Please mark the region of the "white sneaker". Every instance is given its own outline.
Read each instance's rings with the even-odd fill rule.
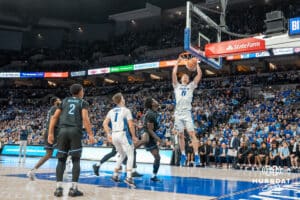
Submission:
[[[37,178],[36,177],[34,172],[30,170],[27,174],[27,177],[32,181],[33,181]]]

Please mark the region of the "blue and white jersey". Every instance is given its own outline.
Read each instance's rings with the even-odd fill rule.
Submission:
[[[128,108],[124,107],[115,107],[109,111],[106,117],[106,118],[110,119],[112,132],[115,132],[128,131],[128,120],[132,120],[132,114],[130,110]]]
[[[193,93],[195,88],[197,88],[197,85],[195,85],[194,81],[191,81],[188,85],[184,85],[177,83],[178,84],[173,84],[175,95],[176,102],[176,106],[175,111],[191,111],[192,109],[192,105],[191,105],[193,98]]]

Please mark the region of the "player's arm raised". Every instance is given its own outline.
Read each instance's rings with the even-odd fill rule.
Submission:
[[[193,80],[195,85],[199,85],[198,84],[200,81],[202,77],[202,71],[198,63],[196,68],[197,70],[197,74],[194,79],[195,80]]]
[[[179,63],[181,60],[180,56],[177,60],[177,61],[174,67],[173,66],[172,77],[172,82],[174,88],[177,84],[178,83],[177,78],[178,67]]]
[[[91,144],[95,143],[94,139],[94,135],[91,128],[91,125],[88,113],[88,110],[86,109],[82,109],[82,116],[83,124],[88,134],[89,138],[89,143]]]
[[[57,108],[55,112],[50,119],[49,127],[48,136],[48,142],[49,144],[53,144],[54,140],[54,130],[58,120],[61,113],[61,109]]]

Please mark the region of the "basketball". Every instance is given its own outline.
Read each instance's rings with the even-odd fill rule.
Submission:
[[[192,58],[188,60],[187,60],[186,64],[186,68],[190,71],[196,71],[197,63],[198,63],[198,59],[194,57],[195,58]]]

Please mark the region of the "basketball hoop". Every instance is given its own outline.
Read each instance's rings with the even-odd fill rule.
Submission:
[[[196,69],[197,64],[199,60],[197,59],[199,58],[197,58],[190,53],[188,52],[184,52],[180,54],[179,55],[179,56],[182,60],[184,64],[189,71],[195,71]]]
[[[191,53],[187,52],[182,52],[184,53],[179,54],[179,57],[186,62],[188,60],[194,57]]]

